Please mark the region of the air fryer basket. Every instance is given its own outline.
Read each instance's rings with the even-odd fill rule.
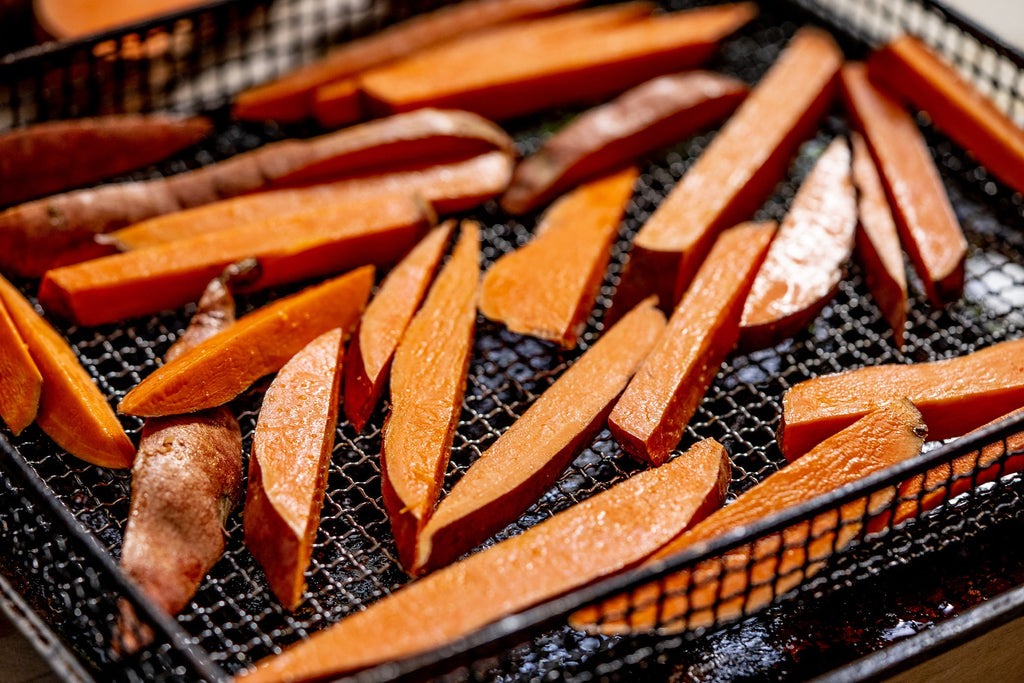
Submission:
[[[981,486],[892,530],[883,515],[901,501],[899,493],[853,514],[856,503],[877,492],[893,493],[914,475],[1024,429],[1021,419],[930,450],[926,457],[675,559],[664,567],[618,576],[494,625],[446,650],[362,673],[358,680],[378,681],[404,675],[513,680],[625,680],[674,674],[686,680],[810,678],[1024,582],[1022,553],[1005,543],[1024,527],[1024,483],[1014,475]],[[34,426],[18,437],[0,433],[0,539],[0,571],[97,680],[212,680],[231,674],[395,590],[408,580],[399,567],[381,500],[378,457],[384,410],[380,409],[360,436],[344,420],[339,427],[304,605],[290,615],[270,594],[261,570],[243,546],[239,511],[228,522],[228,550],[177,620],[162,615],[116,571],[129,497],[130,474],[86,465],[62,453]],[[748,488],[784,464],[774,440],[784,389],[820,374],[885,362],[915,362],[954,357],[1019,335],[1024,317],[1024,202],[921,119],[921,123],[970,244],[964,298],[942,311],[930,307],[913,280],[906,346],[898,350],[854,263],[833,301],[810,327],[777,347],[728,359],[684,436],[680,449],[712,436],[727,446],[734,464],[731,497]],[[135,36],[171,35],[179,43],[145,60],[124,56],[122,33],[20,52],[0,60],[0,129],[43,119],[152,108],[209,112],[218,123],[218,135],[188,153],[130,176],[140,179],[203,165],[289,134],[312,135],[314,128],[234,123],[225,109],[234,92],[320,54],[330,41],[354,36],[431,5],[419,2],[364,6],[315,0],[279,0],[275,2],[217,2],[198,11],[134,27]],[[464,407],[445,487],[450,487],[473,461],[598,335],[632,236],[713,137],[707,132],[648,158],[617,243],[599,303],[579,350],[569,353],[479,319]],[[862,57],[867,46],[906,28],[938,46],[1020,120],[1024,115],[1024,58],[933,3],[802,0],[787,4],[764,3],[760,17],[727,42],[711,66],[755,83],[799,26],[812,21],[832,30],[850,57]],[[752,590],[787,596],[766,610],[735,614],[726,609],[734,596],[719,588],[708,619],[681,635],[589,636],[565,627],[570,611],[652,582],[654,605],[673,595],[664,577],[704,559],[713,568],[722,552],[811,519],[818,520],[810,539],[830,555],[798,589],[788,579],[812,573],[798,548],[776,547],[773,557],[799,557],[765,579],[747,566],[730,568],[741,580],[740,604]],[[153,369],[187,323],[192,307],[118,325],[61,328],[113,403]],[[539,502],[497,538],[515,534],[638,471],[605,430]],[[837,107],[804,146],[758,217],[780,219],[817,154],[848,126]],[[535,218],[511,219],[493,203],[469,214],[483,224],[484,266],[529,239]],[[112,647],[118,599],[128,599],[157,635],[153,646],[124,659]],[[517,120],[509,125],[521,153],[529,153],[575,109]],[[232,403],[243,427],[247,451],[266,379]],[[881,513],[881,528],[841,550],[830,540],[841,505],[840,531],[855,530]],[[287,290],[240,298],[240,313],[248,312]],[[644,606],[652,591],[636,591],[629,610]],[[125,417],[125,427],[137,439],[141,421]],[[17,282],[30,295],[36,282]]]

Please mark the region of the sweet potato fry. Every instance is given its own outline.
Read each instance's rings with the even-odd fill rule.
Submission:
[[[438,275],[422,306],[409,325],[395,353],[390,380],[391,412],[385,426],[381,459],[382,495],[390,520],[400,559],[407,569],[415,565],[416,538],[434,509],[450,454],[454,433],[460,417],[476,319],[477,292],[479,281],[479,228],[473,221],[463,221],[461,235],[448,262]]]
[[[851,155],[846,139],[841,137],[832,142],[819,159],[801,186],[755,279],[744,306],[740,329],[740,346],[749,349],[772,346],[792,336],[809,323],[832,297],[843,275],[843,269],[853,250],[857,220],[857,198],[851,175]]]
[[[318,680],[439,648],[494,621],[626,569],[641,560],[722,504],[731,468],[723,446],[710,439],[696,445],[685,455],[662,467],[644,471],[524,532],[408,585],[359,612],[267,659],[235,679],[241,683],[268,683],[281,680],[300,681]]]
[[[583,181],[639,158],[658,148],[681,140],[726,117],[746,97],[747,87],[739,80],[709,72],[696,71],[659,77],[633,88],[611,102],[584,113],[550,138],[539,151],[524,160],[516,167],[510,187],[500,200],[503,208],[514,215],[529,212]]]
[[[855,253],[864,270],[866,282],[871,293],[893,331],[896,347],[902,347],[907,314],[907,283],[901,247],[895,222],[873,159],[866,143],[861,135],[853,133],[851,138],[853,154],[853,179],[858,192],[858,208],[859,224],[855,240]]]
[[[473,207],[499,194],[507,185],[512,172],[512,158],[504,151],[494,151],[464,160],[430,166],[421,169],[361,177],[312,187],[280,189],[217,202],[206,206],[154,218],[95,238],[97,242],[116,245],[123,252],[205,234],[271,218],[382,195],[417,195],[431,204],[437,212],[443,214],[460,212]]]
[[[932,49],[917,37],[904,34],[873,53],[867,61],[870,78],[897,93],[928,114],[934,124],[972,154],[996,176],[1015,190],[1024,193],[1024,131]]]
[[[324,59],[292,72],[279,79],[243,92],[236,98],[234,113],[237,118],[245,120],[270,119],[281,121],[297,121],[312,115],[313,96],[317,88],[349,77],[372,67],[387,63],[421,49],[497,24],[558,12],[580,4],[582,0],[476,0],[442,8],[407,20],[371,36],[355,40],[330,52]]]
[[[212,123],[206,118],[152,114],[148,115],[122,115],[42,123],[8,133],[0,137],[0,205],[16,203],[96,181],[157,162],[201,140],[212,130]]]
[[[338,326],[349,335],[359,319],[373,283],[373,267],[366,266],[272,303],[242,318],[235,324],[156,370],[125,396],[118,408],[123,413],[147,416],[183,414],[221,405],[231,400],[260,377],[278,370],[297,352],[318,336]]]
[[[257,258],[260,264],[260,273],[245,289],[254,290],[331,274],[360,265],[390,263],[398,259],[424,232],[431,221],[420,202],[408,197],[382,196],[369,200],[336,205],[121,254],[51,270],[45,274],[40,287],[40,299],[46,309],[84,325],[103,324],[184,305],[202,291],[204,281],[238,259]]]
[[[272,591],[286,608],[293,610],[301,604],[305,583],[304,574],[312,555],[312,548],[319,524],[336,430],[344,334],[337,327],[315,339],[284,365],[265,394],[253,439],[244,520],[246,545],[263,568]]]
[[[637,235],[611,312],[613,318],[653,292],[657,294],[664,310],[672,310],[677,292],[681,293],[692,279],[719,232],[748,218],[786,172],[788,162],[801,140],[808,136],[832,100],[835,78],[843,61],[843,54],[828,34],[812,27],[799,30],[778,59]]]
[[[818,571],[827,558],[842,549],[862,532],[864,519],[890,504],[895,492],[889,489],[845,505],[838,511],[824,514],[728,552],[721,557],[700,562],[693,570],[686,570],[574,614],[569,621],[577,629],[608,634],[679,631],[698,628],[745,615],[764,606]],[[830,492],[897,463],[918,456],[928,431],[918,411],[906,400],[898,398],[825,441],[803,457],[770,476],[663,547],[644,563],[649,565],[702,542],[710,541],[737,529]]]
[[[377,112],[401,112],[431,105],[466,109],[495,120],[507,119],[557,105],[597,100],[663,74],[695,66],[710,56],[718,42],[751,20],[757,14],[755,5],[744,3],[688,11],[621,23],[592,26],[590,30],[550,31],[562,18],[536,22],[524,30],[489,33],[442,45],[364,74],[360,78],[368,109]],[[573,21],[577,12],[564,21]]]
[[[592,310],[610,258],[610,247],[617,235],[619,226],[638,174],[637,167],[630,167],[611,175],[594,180],[564,196],[546,212],[537,228],[535,238],[525,246],[498,259],[484,276],[479,309],[488,318],[504,323],[510,330],[557,342],[564,348],[574,348]]]
[[[346,355],[343,405],[347,417],[357,432],[361,432],[381,395],[395,351],[409,323],[424,297],[436,270],[443,256],[455,224],[453,219],[432,230],[388,275],[366,309]]]
[[[930,426],[933,439],[944,439],[958,436],[1024,404],[1024,339],[999,343],[959,358],[910,365],[886,364],[814,378],[794,385],[783,395],[783,413],[778,435],[779,447],[791,462],[814,445],[848,425],[893,396],[906,396],[917,406]]]
[[[904,248],[908,253],[932,303],[939,307],[960,297],[963,288],[966,241],[925,141],[911,115],[890,95],[874,87],[868,79],[865,64],[851,62],[843,67],[841,77],[843,97],[848,111],[870,146],[886,189]]]
[[[113,1],[107,0],[101,3],[85,2],[78,0],[32,0],[33,14],[41,29],[48,35],[60,40],[81,37],[193,7],[201,4],[201,0],[150,0],[146,2],[136,2],[129,0]]]
[[[326,128],[337,128],[357,122],[364,118],[365,107],[360,83],[356,78],[348,78],[319,87],[310,96],[312,103],[312,112],[320,125]]]
[[[143,182],[115,184],[66,193],[12,207],[0,214],[0,271],[38,277],[66,252],[93,240],[93,236],[164,214],[274,187],[291,186],[369,173],[382,173],[430,163],[441,163],[499,149],[511,151],[511,141],[500,128],[468,112],[424,110],[371,122],[309,140],[284,140],[197,170]],[[197,298],[200,292],[194,290],[189,300]],[[216,275],[215,271],[207,275],[203,283]]]
[[[718,239],[683,299],[673,313],[664,332],[610,413],[609,422],[610,431],[628,453],[642,462],[659,465],[667,460],[719,370],[724,359],[736,345],[743,304],[771,242],[776,228],[774,223],[749,223],[727,230]]]
[[[609,408],[643,361],[665,327],[665,320],[652,297],[625,316],[548,388],[512,426],[473,464],[439,505],[418,538],[418,555],[414,573],[423,573],[448,564],[512,522],[536,502],[603,427]]]
[[[42,385],[36,423],[56,444],[72,455],[92,464],[114,468],[125,468],[131,465],[135,456],[135,449],[107,401],[85,369],[81,366],[75,353],[60,334],[36,313],[32,305],[5,279],[0,276],[0,302],[6,309],[42,378]]]
[[[42,377],[2,300],[0,300],[0,417],[14,435],[18,435],[35,420],[38,412],[42,388]]]

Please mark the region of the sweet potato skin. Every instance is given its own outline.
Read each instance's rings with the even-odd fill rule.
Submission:
[[[34,422],[39,409],[43,379],[2,300],[0,298],[0,417],[15,436],[19,435],[24,429]]]
[[[463,221],[461,235],[448,262],[437,276],[422,306],[409,325],[395,353],[390,378],[391,412],[385,424],[381,457],[382,494],[402,564],[407,568],[414,567],[417,536],[433,511],[450,454],[455,429],[460,417],[476,319],[477,294],[479,279],[479,228],[473,221]]]
[[[722,504],[731,469],[724,447],[710,439],[695,445],[686,455],[662,467],[644,471],[518,535],[408,585],[382,600],[274,656],[257,663],[257,668],[244,673],[235,679],[247,683],[317,680],[438,648],[503,617],[632,566]]]
[[[533,504],[550,488],[572,460],[589,444],[603,426],[610,407],[644,359],[666,326],[664,318],[652,297],[625,316],[548,388],[512,426],[473,464],[439,505],[419,536],[416,573],[423,573],[446,565],[513,521]]]

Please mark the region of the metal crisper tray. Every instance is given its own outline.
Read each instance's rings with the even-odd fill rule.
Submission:
[[[17,438],[0,433],[0,576],[41,616],[64,645],[48,651],[65,678],[83,670],[98,680],[185,680],[222,678],[395,590],[409,579],[399,570],[381,497],[378,462],[382,409],[362,436],[340,423],[304,604],[289,615],[269,593],[261,571],[243,545],[239,511],[228,521],[228,551],[177,620],[162,616],[115,570],[129,503],[129,473],[93,467],[61,453],[34,426]],[[1014,541],[1024,529],[1024,482],[1016,475],[982,486],[896,529],[885,529],[832,558],[815,577],[769,608],[739,621],[676,636],[592,637],[565,627],[568,611],[881,490],[1024,427],[1020,419],[984,434],[931,449],[925,458],[735,535],[658,570],[619,576],[501,622],[443,652],[363,673],[359,680],[378,681],[405,674],[508,680],[738,680],[813,677],[951,617],[975,603],[1024,583],[1024,553]],[[784,464],[773,439],[784,389],[806,378],[864,365],[948,358],[1021,335],[1024,311],[1024,202],[922,120],[926,136],[970,244],[964,299],[942,311],[933,309],[913,285],[906,348],[898,351],[855,263],[824,313],[795,338],[768,350],[733,357],[725,364],[683,438],[683,450],[701,437],[715,437],[727,446],[734,464],[731,497],[751,486]],[[225,109],[233,93],[322,52],[330,40],[363,33],[428,5],[421,3],[360,7],[315,0],[282,0],[272,3],[219,2],[197,13],[135,27],[140,36],[189,24],[191,39],[146,63],[95,57],[94,46],[117,35],[25,51],[0,60],[0,129],[37,120],[110,111],[158,108],[211,112],[218,124],[218,136],[182,156],[130,177],[148,177],[205,164],[286,135],[318,131],[231,123]],[[708,132],[649,158],[628,211],[602,294],[579,351],[567,353],[480,319],[447,486],[595,339],[633,235],[713,136]],[[766,2],[758,19],[727,42],[711,66],[755,83],[799,25],[822,22],[853,57],[863,56],[866,46],[905,27],[940,47],[1020,119],[1024,114],[1024,58],[931,2]],[[187,323],[190,309],[91,329],[61,328],[113,403],[153,369]],[[497,536],[508,537],[638,471],[604,430],[536,506]],[[837,107],[808,142],[757,217],[780,219],[815,157],[846,125]],[[471,214],[484,225],[484,265],[529,239],[534,219],[510,220],[492,203]],[[118,600],[127,598],[156,631],[156,643],[137,656],[121,659],[110,647]],[[510,123],[521,153],[531,151],[574,111],[564,110]],[[266,379],[234,402],[248,446]],[[242,297],[239,312],[248,312],[283,292]],[[140,421],[124,417],[129,434],[137,438]],[[16,283],[32,295],[37,282]]]

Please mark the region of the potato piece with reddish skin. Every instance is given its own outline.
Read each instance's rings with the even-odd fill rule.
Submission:
[[[0,417],[14,435],[18,435],[27,427],[35,421],[39,408],[43,379],[4,304],[0,298]]]

